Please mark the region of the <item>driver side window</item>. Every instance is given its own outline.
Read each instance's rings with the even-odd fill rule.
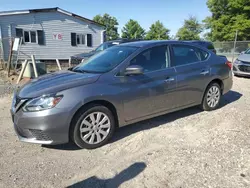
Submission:
[[[130,65],[138,65],[144,68],[144,72],[148,72],[155,71],[163,69],[170,67],[169,48],[169,47],[165,45],[163,46],[159,46],[148,49],[143,52],[139,54],[133,59],[131,60]]]

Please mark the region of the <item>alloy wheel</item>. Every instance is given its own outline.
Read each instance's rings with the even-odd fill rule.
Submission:
[[[209,107],[214,108],[219,102],[221,93],[220,95],[220,90],[217,86],[213,86],[208,90],[207,95],[207,103]]]
[[[82,122],[81,121],[80,129],[80,133],[81,139],[85,142],[89,144],[97,144],[103,141],[108,135],[110,131],[111,127],[111,123],[109,118],[105,113],[101,112],[93,112],[86,116]]]

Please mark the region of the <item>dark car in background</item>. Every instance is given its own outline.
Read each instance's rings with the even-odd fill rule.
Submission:
[[[194,40],[190,40],[192,41],[186,41],[184,42],[189,42],[203,47],[215,53],[216,55],[216,51],[212,42],[206,41]]]
[[[232,86],[232,78],[231,63],[207,49],[190,43],[175,41],[141,41],[118,45],[100,52],[69,71],[60,71],[37,78],[18,89],[14,95],[11,110],[12,118],[16,132],[20,140],[27,142],[43,144],[60,144],[72,141],[81,148],[96,148],[105,144],[112,136],[116,128],[161,115],[193,106],[199,105],[204,110],[210,111],[218,108],[222,95],[228,92]]]
[[[122,39],[118,39],[116,40],[108,41],[103,43],[94,50],[87,53],[75,54],[77,55],[71,56],[71,63],[74,64],[78,64],[89,58],[95,54],[100,52],[104,50],[113,46],[118,45],[123,43],[132,42],[136,41],[137,40]]]

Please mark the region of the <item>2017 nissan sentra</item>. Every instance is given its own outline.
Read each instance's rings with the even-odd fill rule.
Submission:
[[[16,132],[21,141],[44,144],[57,144],[66,143],[71,140],[78,146],[82,148],[95,148],[104,145],[112,136],[116,128],[164,114],[193,106],[200,105],[202,109],[209,111],[218,108],[222,95],[228,92],[232,86],[232,78],[231,63],[206,49],[186,42],[166,41],[142,41],[118,45],[107,49],[93,56],[85,62],[70,70],[48,74],[33,80],[22,87],[14,94],[11,112]]]

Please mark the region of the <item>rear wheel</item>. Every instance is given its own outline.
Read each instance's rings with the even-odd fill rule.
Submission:
[[[206,111],[211,111],[217,109],[220,103],[221,97],[221,88],[219,84],[217,83],[211,83],[207,88],[205,92],[201,106],[202,109]]]
[[[115,128],[115,123],[114,118],[112,113],[109,109],[104,106],[98,105],[92,105],[80,111],[76,117],[74,119],[72,123],[73,126],[71,132],[71,138],[74,142],[75,144],[81,148],[93,149],[101,146],[107,143],[108,141],[112,136],[114,132]]]

